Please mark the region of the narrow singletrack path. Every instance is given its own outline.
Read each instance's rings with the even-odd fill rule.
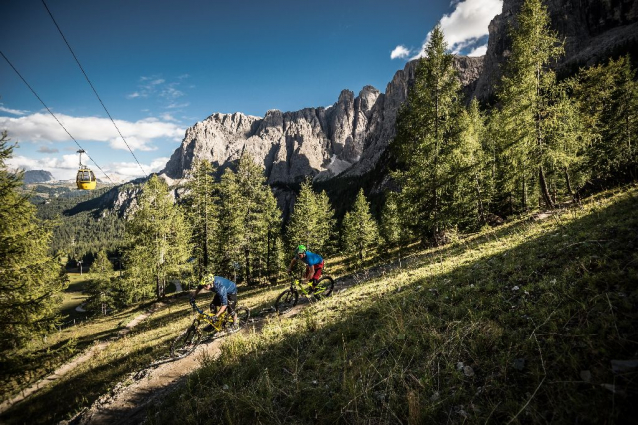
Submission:
[[[49,384],[56,381],[77,367],[91,358],[97,353],[103,350],[110,345],[113,341],[118,339],[129,333],[133,328],[146,319],[155,312],[166,306],[164,303],[159,302],[154,304],[146,311],[138,315],[129,322],[125,327],[118,331],[117,336],[105,341],[98,341],[82,354],[74,358],[69,362],[64,364],[56,369],[53,373],[39,380],[27,388],[21,391],[21,393],[15,397],[4,401],[0,406],[0,413],[3,413],[17,403],[24,400]]]
[[[89,425],[115,424],[126,425],[139,424],[145,421],[148,409],[154,404],[160,402],[163,397],[176,389],[187,380],[189,374],[200,367],[203,359],[216,360],[221,352],[220,348],[225,338],[221,337],[201,344],[194,352],[183,358],[175,360],[167,358],[161,359],[144,369],[132,374],[113,388],[109,393],[104,395],[69,421],[64,421],[59,424],[74,425]],[[335,280],[335,288],[333,294],[337,294],[347,288],[376,277],[382,276],[391,271],[420,262],[428,258],[430,254],[407,255],[400,260],[377,266]],[[312,303],[301,297],[299,303],[289,311],[279,316],[273,312],[254,319],[239,332],[261,332],[262,327],[270,320],[280,320],[295,316]]]

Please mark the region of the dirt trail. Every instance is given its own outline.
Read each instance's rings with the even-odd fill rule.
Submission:
[[[50,375],[38,381],[22,391],[19,395],[11,399],[5,400],[0,406],[0,414],[4,412],[17,403],[25,399],[51,383],[56,381],[77,367],[91,358],[96,353],[103,350],[114,341],[129,333],[133,328],[146,319],[152,314],[165,306],[165,304],[159,302],[152,305],[150,309],[145,312],[138,315],[122,329],[118,332],[117,336],[105,341],[99,341],[82,354],[71,361],[61,366]]]
[[[138,372],[130,375],[129,378],[120,383],[108,394],[104,395],[94,402],[92,406],[84,410],[69,421],[64,421],[59,424],[100,425],[114,423],[128,425],[141,423],[145,421],[148,408],[174,390],[185,381],[190,373],[200,367],[203,358],[217,359],[221,352],[220,348],[224,338],[219,338],[210,342],[201,344],[195,352],[184,358],[173,361],[168,359],[161,360]],[[349,287],[401,267],[400,262],[394,262],[365,270],[361,272],[338,279],[335,284],[335,292],[340,292]],[[267,319],[278,317],[273,313],[253,320],[242,332],[260,332],[262,327],[267,323]],[[302,298],[298,305],[279,318],[285,319],[296,315],[310,304]],[[403,258],[403,267],[423,259],[422,254]]]

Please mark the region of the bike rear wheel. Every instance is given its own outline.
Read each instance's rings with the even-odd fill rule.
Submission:
[[[317,299],[328,297],[332,294],[334,287],[334,280],[329,276],[324,276],[317,282],[314,293]]]
[[[201,341],[202,335],[200,331],[196,327],[191,326],[182,333],[172,342],[170,350],[171,357],[176,359],[184,357],[193,352]]]
[[[275,308],[278,313],[282,314],[288,311],[294,307],[297,303],[298,299],[298,293],[295,291],[290,290],[292,289],[287,289],[279,295],[275,303]]]

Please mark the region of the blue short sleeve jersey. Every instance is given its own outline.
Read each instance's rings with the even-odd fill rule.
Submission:
[[[211,290],[217,293],[220,297],[222,305],[228,306],[228,294],[237,294],[237,288],[234,282],[222,277],[218,276],[214,276],[214,281]]]
[[[312,266],[323,263],[323,258],[319,255],[306,250],[305,254],[306,254],[304,258],[299,258],[300,260],[308,266]]]

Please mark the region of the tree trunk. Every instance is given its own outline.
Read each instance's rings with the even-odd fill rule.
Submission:
[[[269,230],[267,235],[267,247],[266,268],[266,278],[269,282],[272,276],[271,257],[271,252],[272,234],[271,230]]]
[[[479,219],[481,224],[485,223],[485,217],[484,210],[481,193],[480,188],[480,181],[478,175],[479,174],[475,174],[476,187],[478,204]]]
[[[541,187],[541,189],[542,195],[547,207],[551,209],[555,208],[554,207],[554,203],[553,203],[548,189],[547,184],[542,166],[543,165],[539,166],[539,183]]]
[[[525,177],[523,174],[522,187],[522,195],[521,193],[522,199],[521,197],[522,204],[522,208],[525,212],[527,209],[527,199],[526,182]]]
[[[251,284],[250,267],[250,250],[246,248],[245,253],[245,259],[246,263],[245,267],[245,279],[247,284],[249,285]]]

